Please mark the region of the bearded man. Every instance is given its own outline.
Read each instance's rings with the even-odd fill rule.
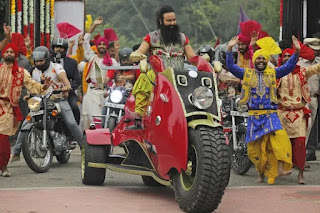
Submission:
[[[108,71],[108,66],[117,66],[118,64],[115,59],[111,58],[107,50],[109,46],[109,41],[105,36],[97,38],[95,41],[95,44],[97,49],[97,53],[92,50],[90,44],[90,40],[92,33],[97,26],[103,24],[103,17],[98,17],[94,22],[91,27],[88,31],[84,36],[84,40],[83,45],[84,50],[85,58],[88,62],[85,67],[85,71],[83,73],[83,81],[86,81],[87,85],[85,83],[86,88],[82,89],[87,92],[83,97],[82,114],[83,122],[83,130],[88,129],[90,124],[93,120],[93,115],[100,115],[102,110],[104,98],[104,92],[102,88],[101,89],[101,84]],[[98,73],[101,76],[97,76]],[[100,120],[94,120],[98,122]]]
[[[279,117],[277,113],[278,104],[276,89],[276,79],[279,79],[293,71],[299,57],[300,45],[294,35],[292,38],[296,51],[284,65],[275,69],[269,67],[267,64],[270,59],[271,55],[280,54],[281,50],[271,37],[266,37],[257,41],[257,43],[261,49],[256,51],[253,56],[252,61],[256,67],[253,69],[248,68],[244,69],[234,64],[231,50],[238,42],[238,37],[233,38],[228,44],[228,49],[226,61],[227,67],[232,74],[243,80],[240,103],[248,105],[248,111],[249,115],[246,138],[245,140],[248,145],[248,155],[250,159],[254,164],[259,174],[259,178],[255,181],[260,183],[264,181],[264,176],[268,176],[268,184],[274,184],[276,176],[287,175],[291,174],[292,162],[292,150],[291,143],[286,132],[282,127]]]
[[[23,84],[31,93],[44,93],[46,89],[50,86],[51,82],[51,78],[46,78],[43,86],[32,79],[28,71],[18,66],[16,58],[18,57],[19,53],[19,48],[12,43],[8,43],[2,51],[2,56],[4,60],[4,64],[0,64],[0,169],[2,172],[2,176],[6,177],[10,176],[7,166],[10,156],[10,151],[9,136],[14,135],[18,128],[20,123],[23,119],[19,106],[19,100],[21,93],[22,88]]]
[[[161,7],[158,11],[156,15],[156,21],[158,30],[152,32],[148,34],[144,39],[140,46],[136,51],[137,53],[146,54],[147,52],[151,55],[155,55],[159,56],[162,60],[165,68],[170,67],[179,70],[183,70],[184,66],[184,57],[186,56],[188,60],[194,56],[195,56],[195,52],[191,46],[188,38],[185,34],[181,32],[178,24],[177,23],[176,15],[174,9],[170,6],[166,5]],[[152,91],[153,86],[152,83],[155,78],[155,74],[151,71],[149,71],[145,74],[140,75],[134,86],[132,94],[135,96],[136,101],[136,105],[135,112],[138,118],[144,116],[145,109]]]
[[[170,67],[175,69],[182,70],[184,63],[184,55],[189,59],[196,55],[195,54],[191,46],[188,37],[184,34],[180,32],[179,24],[178,26],[176,16],[174,9],[170,6],[166,5],[160,8],[157,12],[156,17],[156,21],[158,30],[152,32],[147,35],[136,52],[144,54],[148,52],[152,55],[157,55],[161,58],[164,63],[165,68]]]

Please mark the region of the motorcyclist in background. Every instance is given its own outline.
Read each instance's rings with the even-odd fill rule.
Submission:
[[[81,83],[80,73],[79,73],[77,65],[77,61],[67,56],[68,43],[67,39],[55,37],[52,41],[51,44],[51,55],[50,59],[52,62],[60,64],[64,69],[66,71],[67,77],[71,84],[71,89],[69,92],[68,101],[73,113],[77,123],[79,126],[80,120],[80,111],[77,103],[78,97],[76,93],[75,92],[80,85]]]
[[[231,72],[229,72],[226,66],[226,45],[224,44],[218,48],[216,48],[220,50],[216,53],[217,58],[214,59],[217,60],[222,64],[222,69],[218,76],[219,86],[219,92],[220,96],[234,97],[240,92],[241,88],[241,83],[240,79],[236,78]],[[237,63],[238,53],[236,49],[232,49],[233,54],[234,62]]]
[[[108,84],[111,80],[115,80],[114,81],[115,86],[123,86],[127,88],[132,88],[136,80],[139,76],[140,74],[140,70],[138,69],[130,69],[128,70],[109,70],[105,78],[105,84]],[[130,54],[133,52],[131,48],[125,47],[119,51],[120,66],[133,66],[133,62],[129,59]]]
[[[210,45],[204,45],[200,47],[198,51],[198,55],[202,56],[206,54],[208,54],[210,58],[210,59],[209,63],[212,64],[214,60],[215,56],[215,52],[214,48]]]
[[[106,76],[104,82],[107,86],[110,81],[114,80],[114,84],[113,85],[114,87],[121,86],[125,87],[127,89],[132,89],[135,82],[139,76],[140,74],[140,70],[138,69],[130,69],[126,70],[108,70],[108,72]],[[134,51],[130,48],[126,47],[119,51],[119,54],[120,66],[132,66],[134,65],[132,61],[129,58],[130,54]],[[102,115],[106,115],[107,111],[107,107],[103,107],[102,111]],[[108,92],[104,95],[107,97],[109,95]],[[104,119],[102,119],[103,124],[104,123]]]

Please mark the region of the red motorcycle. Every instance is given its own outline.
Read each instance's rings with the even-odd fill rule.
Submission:
[[[105,180],[106,169],[138,175],[142,176],[143,182],[148,186],[171,185],[174,191],[176,200],[183,211],[190,212],[212,212],[217,208],[221,200],[230,177],[230,158],[228,154],[228,148],[221,124],[221,118],[216,79],[212,66],[201,57],[197,56],[190,60],[197,64],[198,71],[190,70],[175,70],[168,68],[164,70],[161,60],[156,56],[151,56],[148,61],[156,75],[154,83],[153,97],[150,101],[143,119],[143,129],[133,130],[126,128],[135,124],[133,113],[135,108],[135,103],[133,95],[128,99],[124,107],[125,114],[112,132],[107,128],[95,128],[94,124],[84,134],[84,146],[82,150],[82,183],[90,185],[102,185]],[[114,154],[115,147],[120,147],[124,149],[124,155]]]

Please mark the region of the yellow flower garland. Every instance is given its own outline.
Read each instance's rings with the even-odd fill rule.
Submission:
[[[11,2],[11,28],[12,32],[15,32],[15,28],[16,22],[15,18],[16,10],[16,2],[17,1],[13,0]]]
[[[51,25],[51,39],[53,38],[54,26],[54,5],[55,1],[54,0],[50,0],[50,11]]]

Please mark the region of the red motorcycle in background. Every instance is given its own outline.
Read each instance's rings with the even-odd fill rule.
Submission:
[[[218,97],[216,77],[212,67],[203,57],[196,56],[190,60],[197,64],[198,71],[191,70],[187,71],[168,68],[164,70],[161,60],[156,56],[151,56],[148,61],[156,75],[152,99],[149,103],[146,114],[143,118],[143,129],[137,130],[126,129],[134,123],[135,100],[133,96],[128,99],[124,108],[125,113],[111,133],[109,128],[97,128],[93,125],[84,134],[84,146],[82,150],[82,183],[90,185],[102,185],[105,180],[106,169],[138,175],[141,175],[144,183],[149,186],[166,185],[171,185],[174,191],[176,200],[183,211],[190,212],[212,212],[217,208],[221,200],[230,177],[230,158],[228,154],[228,148],[221,123],[220,107],[218,103]],[[125,151],[123,155],[114,154],[115,147],[122,147]]]

